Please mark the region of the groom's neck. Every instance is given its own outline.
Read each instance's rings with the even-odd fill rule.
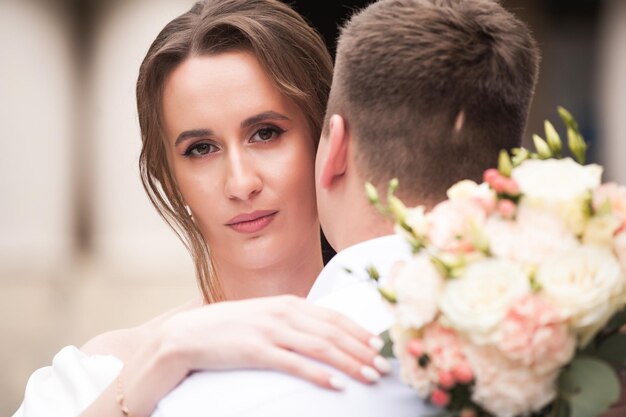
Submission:
[[[335,250],[339,252],[351,246],[376,238],[389,235],[394,233],[393,225],[391,221],[386,218],[375,210],[371,210],[369,206],[365,210],[359,213],[352,212],[352,214],[346,217],[345,221],[341,222],[337,227],[341,229],[336,232]]]

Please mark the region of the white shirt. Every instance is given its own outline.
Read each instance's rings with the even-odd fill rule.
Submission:
[[[393,371],[374,385],[366,385],[348,378],[346,390],[338,392],[320,388],[310,383],[279,372],[254,370],[219,372],[199,372],[190,376],[159,403],[152,417],[206,416],[219,417],[343,416],[373,416],[416,417],[432,413],[433,409],[425,405],[414,391],[400,381],[397,361],[392,361]],[[355,245],[337,254],[324,269],[316,281],[308,297],[318,304],[340,311],[371,332],[378,334],[390,327],[394,320],[366,271],[367,267],[374,265],[383,278],[395,262],[410,256],[410,247],[398,236],[386,236]]]
[[[13,417],[76,417],[85,409],[110,385],[120,372],[123,364],[118,358],[112,356],[98,355],[89,355],[81,351],[76,346],[66,346],[55,355],[51,365],[37,370],[30,377],[26,387],[24,399],[19,409],[14,413]]]

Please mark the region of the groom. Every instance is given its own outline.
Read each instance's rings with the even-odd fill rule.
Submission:
[[[496,163],[499,150],[519,146],[538,73],[538,50],[527,28],[493,0],[383,0],[371,5],[351,18],[342,31],[338,43],[335,71],[324,128],[316,160],[316,179],[319,215],[324,232],[338,254],[322,271],[308,297],[316,303],[341,311],[370,331],[379,333],[389,328],[393,321],[377,292],[363,272],[372,265],[384,276],[395,261],[409,256],[409,250],[399,237],[391,236],[392,226],[376,212],[365,197],[364,184],[368,180],[382,189],[393,176],[400,179],[399,197],[409,204],[423,204],[430,207],[445,198],[446,189],[459,180],[467,178],[480,180],[483,171]],[[244,371],[195,373],[160,402],[154,416],[334,416],[419,416],[431,412],[411,389],[400,383],[397,370],[371,387],[352,381],[342,393],[324,390],[284,374],[267,371]]]

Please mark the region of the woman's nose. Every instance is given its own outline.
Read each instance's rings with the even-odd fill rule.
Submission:
[[[253,159],[243,152],[233,152],[228,159],[229,168],[226,173],[225,192],[229,199],[247,200],[260,193],[263,187],[263,182],[258,169]]]

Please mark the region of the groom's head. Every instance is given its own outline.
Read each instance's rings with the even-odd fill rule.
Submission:
[[[444,198],[447,187],[464,178],[480,180],[483,171],[496,163],[499,151],[520,145],[537,77],[539,56],[536,45],[527,27],[494,0],[382,0],[354,15],[344,26],[338,41],[335,71],[316,166],[319,214],[324,230],[332,245],[339,250],[359,241],[390,232],[389,226],[381,223],[367,203],[363,183],[368,180],[382,189],[392,177],[400,179],[399,196],[412,204],[434,205]]]

